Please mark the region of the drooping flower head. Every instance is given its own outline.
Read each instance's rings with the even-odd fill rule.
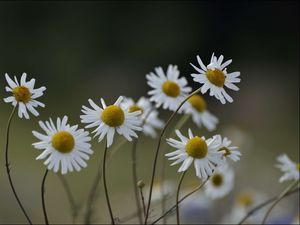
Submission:
[[[286,154],[283,154],[277,157],[277,162],[278,160],[279,164],[275,165],[284,173],[282,177],[280,177],[279,182],[281,182],[291,180],[299,180],[300,167],[300,163],[296,163],[291,160],[290,159]]]
[[[63,119],[57,118],[56,124],[51,120],[44,122],[40,121],[39,123],[40,127],[44,130],[45,134],[33,131],[33,135],[41,141],[32,144],[34,147],[44,151],[35,159],[40,160],[46,159],[44,163],[47,167],[48,170],[52,170],[56,173],[60,169],[62,174],[66,174],[68,172],[79,171],[87,166],[85,161],[89,159],[89,155],[94,154],[89,143],[91,139],[88,132],[82,129],[78,129],[78,125],[74,125],[72,126],[67,123],[68,118],[64,115]]]
[[[222,153],[218,151],[221,141],[221,140],[218,136],[205,140],[205,137],[194,136],[190,128],[188,131],[189,136],[188,138],[182,135],[180,131],[178,130],[175,131],[180,140],[176,140],[172,138],[167,139],[167,143],[171,146],[177,149],[176,151],[166,154],[167,157],[169,157],[169,160],[177,160],[170,165],[175,165],[182,162],[182,164],[178,171],[178,172],[182,172],[187,170],[194,161],[194,168],[195,166],[196,175],[200,178],[206,179],[207,177],[212,175],[213,172],[216,167],[223,164],[224,162]]]
[[[205,99],[200,95],[193,95],[193,96],[189,98],[187,102],[184,104],[183,108],[186,114],[191,114],[193,122],[200,128],[203,125],[208,131],[212,131],[216,129],[216,126],[218,122],[218,118],[211,114],[207,109],[207,105]]]
[[[33,114],[34,116],[38,116],[39,114],[37,110],[35,108],[39,107],[38,106],[44,107],[46,106],[42,103],[36,100],[37,98],[41,97],[46,89],[45,87],[41,87],[36,89],[34,89],[35,81],[35,79],[31,79],[30,81],[26,81],[27,74],[23,72],[20,82],[18,81],[16,77],[15,76],[13,81],[6,73],[5,76],[6,80],[8,84],[9,85],[5,87],[6,91],[12,93],[12,96],[4,98],[5,103],[10,103],[14,106],[18,106],[18,116],[21,118],[25,117],[26,119],[30,118],[28,113],[27,110]]]
[[[234,180],[234,174],[233,170],[229,168],[229,166],[226,162],[225,164],[217,168],[216,169],[209,180],[208,181],[205,186],[205,192],[210,198],[215,199],[221,198],[228,194],[233,188]]]
[[[229,60],[223,63],[222,63],[224,58],[222,54],[218,59],[213,53],[210,62],[207,66],[204,65],[200,57],[198,55],[197,60],[201,68],[195,66],[195,65],[191,64],[198,73],[191,74],[195,82],[198,82],[204,85],[201,87],[201,91],[203,94],[210,90],[210,96],[214,96],[224,104],[228,101],[229,102],[233,102],[233,100],[227,93],[224,88],[224,86],[237,92],[240,89],[233,83],[239,83],[241,79],[239,77],[241,72],[236,72],[228,73],[226,68],[233,60]]]
[[[145,98],[146,97],[142,97],[135,103],[133,99],[129,98],[124,98],[124,101],[122,102],[122,106],[129,109],[129,112],[141,111],[142,115],[141,113],[140,117],[143,124],[142,131],[145,135],[150,136],[154,139],[157,135],[157,133],[155,129],[160,129],[164,126],[164,122],[160,119],[158,117],[158,110],[155,109],[149,99]]]
[[[240,149],[236,146],[230,146],[232,142],[232,141],[225,137],[222,139],[221,135],[216,135],[220,137],[217,138],[220,138],[222,140],[218,151],[223,153],[223,155],[225,159],[229,158],[235,162],[239,160],[240,160],[241,152],[237,149]]]
[[[82,123],[87,123],[86,128],[91,128],[96,127],[93,132],[95,137],[99,136],[98,141],[101,142],[106,135],[107,141],[107,147],[110,147],[113,142],[115,131],[124,136],[128,141],[132,141],[132,137],[138,137],[135,131],[141,131],[141,120],[138,115],[142,114],[140,110],[132,112],[129,112],[129,108],[125,108],[120,105],[123,99],[121,95],[113,105],[107,106],[103,99],[101,97],[102,108],[97,105],[90,99],[88,100],[92,108],[89,108],[85,106],[82,106],[82,110],[83,115],[80,116]]]
[[[160,67],[155,68],[156,74],[152,72],[146,75],[148,85],[154,90],[149,91],[148,94],[151,95],[150,100],[156,103],[156,107],[161,107],[162,105],[163,109],[168,109],[174,112],[179,105],[184,99],[191,90],[191,88],[187,86],[187,80],[183,77],[179,78],[179,71],[177,68],[177,66],[169,65],[166,74],[164,72],[162,68]]]

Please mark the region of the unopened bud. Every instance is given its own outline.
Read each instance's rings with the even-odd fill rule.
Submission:
[[[146,185],[145,184],[143,180],[141,180],[137,182],[137,186],[140,188],[142,188]]]

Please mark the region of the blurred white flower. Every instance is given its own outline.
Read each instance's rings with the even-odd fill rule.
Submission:
[[[235,162],[239,160],[240,160],[241,153],[240,152],[236,146],[230,146],[232,142],[226,137],[222,138],[220,135],[216,135],[220,137],[217,138],[221,138],[222,141],[220,146],[219,147],[219,151],[222,152],[225,158],[229,158]]]
[[[151,95],[150,100],[156,103],[156,107],[160,107],[162,105],[163,109],[168,109],[174,112],[179,105],[185,98],[191,90],[191,88],[187,86],[187,81],[185,77],[178,78],[179,76],[179,71],[177,68],[177,66],[169,65],[167,70],[166,75],[161,67],[154,68],[156,73],[151,72],[146,75],[148,85],[154,90],[149,91],[148,94]]]
[[[131,98],[124,98],[124,100],[121,104],[124,108],[128,108],[129,112],[141,111],[142,114],[140,115],[141,121],[145,122],[144,123],[142,128],[143,130],[142,131],[145,135],[150,136],[154,139],[157,135],[157,134],[155,129],[159,129],[163,128],[164,124],[164,122],[158,118],[158,112],[152,105],[152,104],[149,99],[145,98],[146,97],[141,97],[135,104],[134,100]]]
[[[97,105],[90,99],[88,100],[92,108],[89,108],[83,105],[81,111],[85,114],[80,116],[82,124],[83,123],[89,124],[84,127],[89,128],[96,127],[96,129],[91,133],[95,133],[94,137],[99,136],[98,141],[102,141],[106,134],[107,142],[107,147],[110,147],[113,142],[115,131],[124,136],[128,141],[132,141],[132,137],[138,137],[135,131],[141,131],[141,121],[139,117],[141,111],[130,112],[126,109],[121,106],[123,98],[121,95],[113,105],[107,106],[103,99],[101,97],[102,108]]]
[[[7,92],[11,92],[12,96],[4,98],[5,103],[10,103],[14,106],[18,106],[18,116],[21,118],[25,117],[26,119],[30,118],[28,113],[27,110],[33,114],[34,116],[38,116],[39,114],[37,110],[35,108],[39,107],[38,106],[44,107],[46,106],[42,103],[36,100],[37,98],[41,97],[46,89],[45,87],[41,87],[36,89],[34,89],[35,81],[35,79],[31,79],[30,81],[26,81],[27,74],[23,73],[21,77],[20,84],[18,81],[16,77],[14,77],[14,82],[6,73],[5,76],[6,80],[8,84],[9,85],[5,88]]]
[[[170,165],[172,166],[183,162],[178,171],[178,172],[182,172],[187,170],[194,161],[194,168],[195,166],[196,175],[200,178],[206,179],[207,177],[212,175],[214,169],[218,166],[224,163],[223,158],[223,153],[218,151],[221,141],[219,136],[205,140],[205,138],[196,136],[193,135],[191,129],[188,130],[189,137],[188,138],[182,135],[180,131],[178,130],[175,131],[177,135],[180,139],[180,141],[176,140],[172,138],[167,139],[167,143],[178,150],[167,154],[164,154],[171,160],[177,160]]]
[[[291,180],[299,180],[300,164],[300,163],[296,163],[290,160],[290,158],[285,154],[283,154],[277,157],[277,162],[278,160],[279,164],[275,165],[284,173],[282,177],[280,177],[279,182],[281,182]]]
[[[218,122],[218,118],[213,115],[207,110],[207,106],[206,102],[202,96],[198,95],[193,95],[193,96],[189,98],[187,102],[184,104],[183,109],[187,114],[191,114],[193,122],[200,128],[203,125],[208,131],[212,131],[216,129],[216,126]]]
[[[44,122],[40,121],[39,123],[40,127],[44,130],[46,134],[42,134],[33,130],[33,135],[41,141],[39,142],[33,143],[33,147],[44,151],[35,159],[40,160],[47,158],[44,163],[47,167],[48,170],[52,170],[56,173],[60,168],[62,174],[66,174],[68,172],[79,171],[84,167],[88,166],[85,161],[89,159],[89,155],[93,154],[93,151],[91,150],[89,142],[91,139],[88,132],[82,129],[78,129],[78,125],[70,126],[67,122],[68,118],[65,115],[62,120],[58,117],[56,124],[51,120]]]
[[[223,197],[229,193],[233,188],[234,184],[234,174],[233,170],[229,168],[228,164],[225,163],[225,164],[217,168],[216,169],[208,181],[205,186],[205,193],[210,197],[213,199],[218,199]]]
[[[214,96],[224,104],[228,101],[229,102],[233,102],[233,100],[227,93],[224,88],[224,86],[237,92],[240,89],[233,83],[239,83],[241,79],[239,77],[241,72],[236,72],[228,73],[226,68],[233,60],[229,60],[223,63],[222,63],[224,58],[222,54],[219,59],[212,54],[212,56],[209,65],[205,66],[201,60],[199,56],[197,56],[197,60],[201,68],[196,67],[195,65],[191,64],[198,73],[191,74],[195,82],[198,82],[203,85],[201,88],[201,93],[205,93],[210,89],[210,96]]]

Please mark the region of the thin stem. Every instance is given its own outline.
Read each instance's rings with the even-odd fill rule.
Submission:
[[[101,163],[99,163],[99,168],[97,172],[96,176],[89,194],[87,202],[87,208],[85,216],[85,224],[90,224],[91,222],[91,217],[93,212],[92,209],[93,202],[94,202],[96,198],[95,198],[97,191],[98,185],[101,179],[102,179],[102,175],[103,173]],[[127,144],[126,139],[124,139],[120,141],[120,142],[116,147],[112,149],[106,160],[107,162],[105,166],[107,167],[112,158],[112,157],[126,142]]]
[[[177,206],[179,204],[187,198],[199,190],[206,184],[210,177],[208,177],[204,182],[189,193],[187,194],[178,201],[178,203],[173,206],[168,210],[161,216],[153,222],[152,223],[152,224],[156,224],[159,221],[166,216],[176,208]]]
[[[96,198],[95,196],[96,196],[98,186],[103,174],[102,167],[101,163],[99,163],[99,167],[95,178],[90,191],[89,194],[87,201],[87,208],[85,216],[85,224],[91,224],[92,209],[93,204]]]
[[[110,202],[109,197],[106,181],[106,165],[105,167],[106,162],[107,148],[108,150],[107,145],[107,143],[105,143],[105,148],[104,152],[102,169],[103,173],[103,180],[104,188],[107,204],[109,211],[109,212],[111,219],[111,224],[113,225],[115,224],[114,219],[113,213],[112,211]]]
[[[154,180],[156,169],[157,160],[160,147],[163,136],[168,126],[179,110],[188,99],[199,92],[200,92],[200,88],[198,89],[190,94],[190,95],[186,97],[186,99],[181,102],[177,108],[173,113],[166,123],[164,127],[161,132],[158,143],[157,147],[153,164],[151,180],[149,194],[147,208],[146,213],[145,220],[144,224],[147,224],[147,220],[149,216],[149,212],[151,205],[152,192],[154,181]]]
[[[136,139],[135,141],[134,139],[132,150],[132,164],[133,182],[134,192],[136,204],[138,215],[139,220],[139,224],[142,224],[142,214],[141,205],[139,197],[138,189],[137,184],[138,180],[137,176],[137,172],[136,163],[137,165],[136,159],[136,155],[137,145],[138,139]]]
[[[49,172],[47,168],[46,171],[42,181],[41,190],[41,195],[42,203],[43,211],[45,222],[46,225],[49,225],[49,223],[47,214],[44,195],[45,195],[45,184],[46,178],[48,174],[48,173]]]
[[[186,172],[187,171],[184,171],[181,176],[178,186],[176,194],[176,217],[177,225],[181,224],[180,223],[179,207],[179,194],[182,182],[185,176]]]
[[[6,171],[9,181],[10,186],[17,201],[19,206],[21,209],[27,220],[29,224],[32,224],[31,220],[28,215],[23,206],[18,196],[13,183],[12,180],[10,173],[11,171],[9,161],[9,153],[8,149],[9,143],[9,135],[11,122],[16,110],[17,105],[16,107],[15,105],[9,117],[6,130],[6,137],[5,154],[5,161]]]
[[[75,224],[78,214],[78,208],[76,204],[70,188],[68,183],[64,176],[59,173],[57,175],[59,178],[62,184],[67,195],[68,200],[71,207],[72,215],[72,220],[73,224]]]
[[[299,181],[300,180],[297,180],[294,182],[286,188],[283,192],[279,194],[274,202],[268,210],[265,215],[263,219],[262,224],[266,224],[265,223],[269,215],[275,206],[283,199],[286,194],[296,186],[298,185]]]
[[[143,188],[139,188],[140,190],[140,194],[142,203],[144,216],[145,216],[146,212],[145,199],[144,200]]]
[[[160,190],[162,194],[161,209],[162,207],[162,214],[164,214],[166,205],[166,196],[164,184],[165,182],[165,173],[166,161],[163,157],[162,159],[161,165],[160,182]],[[190,114],[186,114],[181,117],[181,118],[177,123],[174,128],[174,130],[181,129],[183,125],[187,122],[190,117]],[[167,217],[164,217],[162,223],[165,224],[167,223]],[[169,135],[170,137],[170,134]]]
[[[260,204],[247,213],[247,215],[237,224],[239,225],[243,224],[246,220],[247,219],[256,212],[262,208],[268,205],[273,202],[277,199],[277,196],[274,197]],[[297,189],[294,189],[285,194],[284,197],[288,197],[288,196],[296,193],[300,191],[300,188],[295,188]]]

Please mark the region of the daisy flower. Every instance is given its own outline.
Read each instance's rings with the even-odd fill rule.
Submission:
[[[205,192],[210,198],[215,199],[221,198],[228,194],[233,188],[234,174],[233,170],[229,168],[228,164],[224,164],[216,169],[209,180],[208,181],[205,186]]]
[[[191,88],[187,86],[187,80],[183,77],[179,78],[179,71],[177,68],[177,66],[169,65],[167,70],[166,75],[161,67],[155,68],[156,74],[152,72],[146,75],[148,85],[154,90],[149,91],[148,94],[151,95],[150,101],[156,102],[156,107],[160,107],[162,105],[163,109],[168,109],[174,112],[178,106],[185,98],[191,90]]]
[[[180,131],[178,130],[175,131],[180,140],[176,140],[172,138],[167,139],[167,143],[171,146],[177,149],[176,151],[166,154],[167,157],[169,157],[169,160],[177,160],[170,165],[172,166],[183,162],[178,171],[178,172],[182,172],[187,170],[193,162],[196,171],[196,175],[200,178],[206,179],[207,177],[212,175],[214,169],[218,166],[224,163],[222,153],[218,151],[221,141],[220,136],[216,136],[207,140],[203,137],[194,136],[190,128],[188,131],[189,136],[188,138],[182,135]]]
[[[34,136],[40,140],[39,142],[33,143],[34,147],[44,151],[35,159],[40,160],[47,159],[44,163],[47,167],[48,170],[52,170],[56,173],[60,168],[62,174],[66,174],[68,172],[79,171],[87,166],[85,161],[89,159],[89,155],[93,154],[93,151],[91,150],[89,142],[91,139],[88,132],[82,129],[78,129],[78,125],[70,126],[72,125],[67,124],[68,117],[64,115],[63,119],[57,118],[56,124],[51,120],[44,122],[40,121],[39,123],[40,127],[44,130],[45,134],[40,133],[35,131],[32,132]]]
[[[235,162],[239,160],[241,155],[240,151],[238,151],[238,147],[234,146],[230,146],[232,142],[226,137],[222,138],[224,139],[222,140],[221,135],[216,135],[220,137],[217,138],[221,138],[221,143],[219,147],[219,151],[223,153],[223,155],[225,158],[229,158]]]
[[[277,157],[277,161],[280,163],[276,165],[284,174],[281,178],[280,176],[279,182],[281,182],[291,180],[299,180],[300,164],[300,163],[296,163],[290,160],[290,158],[285,154],[283,154]]]
[[[233,60],[229,60],[223,63],[222,63],[224,58],[222,54],[218,59],[213,53],[209,65],[205,66],[199,56],[197,56],[197,60],[201,68],[196,67],[195,65],[191,64],[198,73],[191,74],[194,81],[203,84],[201,91],[203,94],[210,90],[210,96],[214,96],[224,104],[226,103],[226,99],[229,102],[233,102],[233,100],[227,93],[224,88],[224,86],[237,92],[240,89],[233,83],[239,83],[241,79],[239,77],[241,72],[236,72],[228,73],[226,68]]]
[[[107,142],[107,147],[110,147],[113,142],[115,131],[124,136],[128,141],[132,141],[132,137],[138,137],[135,131],[141,131],[141,121],[139,117],[142,111],[129,112],[128,107],[127,109],[121,106],[121,103],[124,97],[120,96],[114,104],[107,106],[105,102],[101,97],[102,108],[97,105],[90,99],[88,100],[92,108],[89,108],[83,105],[81,111],[85,114],[80,116],[82,124],[83,123],[89,124],[85,127],[88,128],[96,127],[93,133],[95,133],[94,137],[99,136],[99,142],[102,141],[106,134]]]
[[[193,122],[200,128],[203,125],[207,130],[212,131],[216,129],[216,126],[218,122],[218,119],[207,110],[207,106],[206,102],[202,96],[198,95],[192,95],[194,96],[190,97],[183,107],[185,113],[190,114],[191,114]]]
[[[163,128],[164,124],[164,122],[158,118],[158,112],[152,105],[152,104],[149,99],[145,98],[146,97],[141,97],[136,104],[133,99],[129,98],[124,98],[124,100],[121,105],[125,108],[129,108],[129,112],[141,111],[142,114],[140,116],[141,119],[144,124],[143,123],[142,131],[145,135],[150,136],[154,139],[157,135],[156,130],[154,129],[159,129]]]
[[[6,80],[8,84],[9,85],[5,88],[7,92],[11,92],[12,96],[5,98],[4,97],[4,102],[9,103],[11,103],[15,108],[18,104],[18,116],[21,118],[25,117],[26,119],[30,118],[28,113],[27,110],[33,114],[34,116],[38,116],[39,114],[37,110],[35,108],[39,107],[38,106],[44,107],[46,106],[42,103],[36,100],[37,98],[41,97],[46,89],[45,87],[41,87],[34,90],[35,80],[36,79],[32,79],[28,81],[26,81],[27,74],[23,73],[20,81],[19,83],[16,77],[15,76],[13,81],[6,73],[5,76]]]

